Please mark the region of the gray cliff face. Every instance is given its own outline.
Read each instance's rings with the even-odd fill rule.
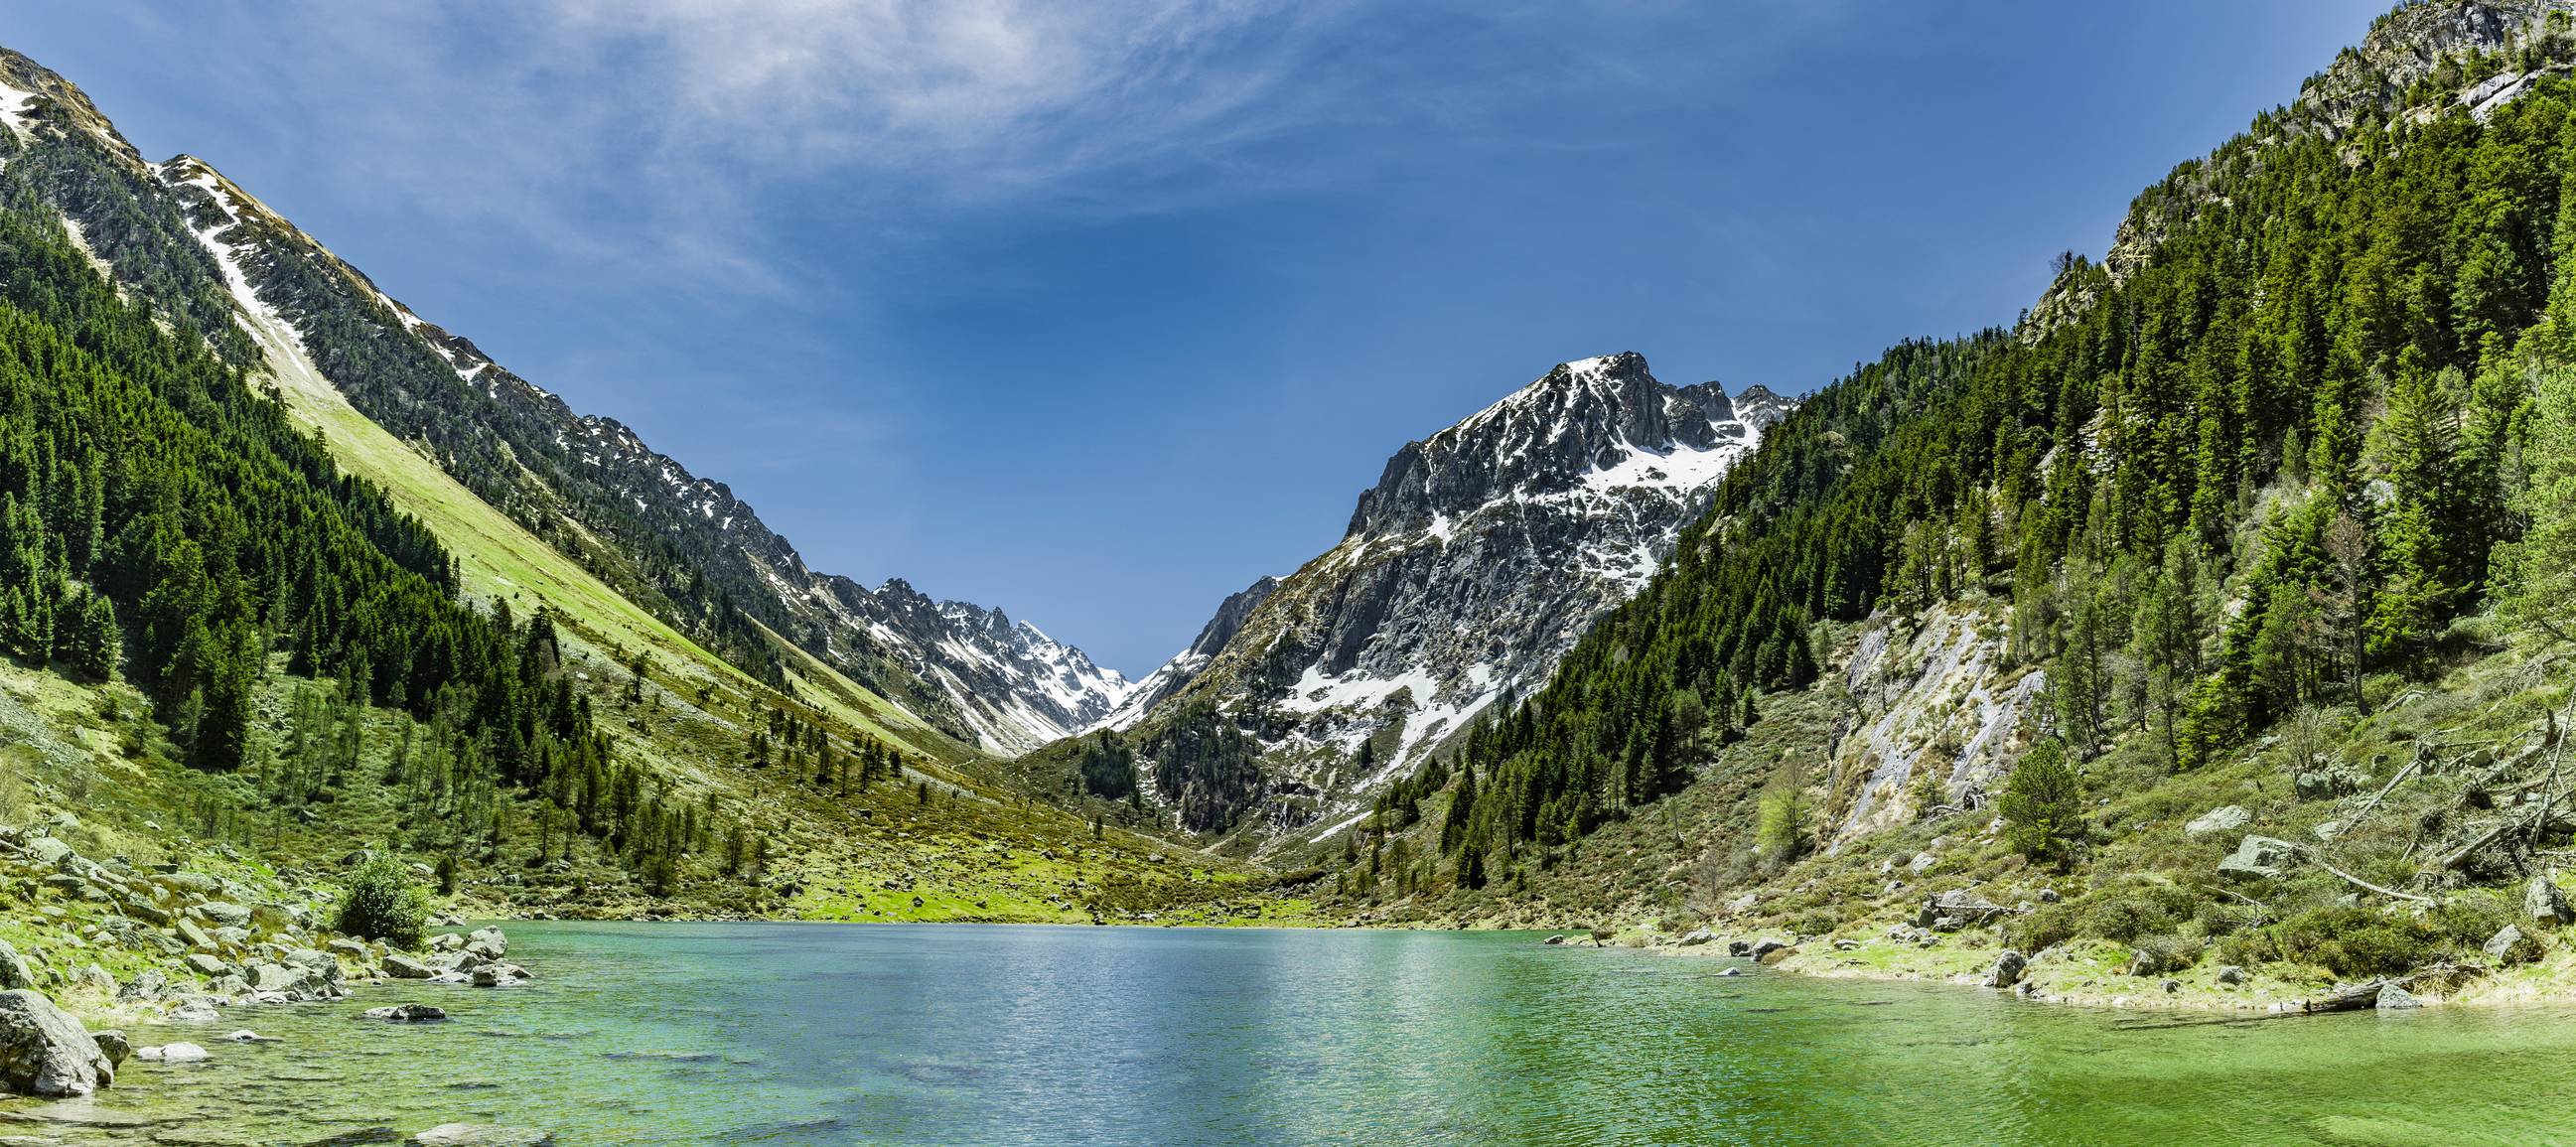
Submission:
[[[1655,380],[1642,356],[1628,353],[1563,364],[1505,399],[1396,454],[1357,505],[1342,543],[1248,602],[1238,594],[1190,650],[1164,669],[1181,684],[1121,711],[1125,724],[1148,732],[1182,706],[1209,700],[1264,746],[1260,822],[1280,832],[1357,810],[1376,787],[1413,765],[1494,702],[1537,686],[1599,614],[1642,588],[1721,476],[1791,404],[1758,386],[1732,398],[1714,382],[1676,389]],[[1219,649],[1207,650],[1209,637],[1230,631]]]
[[[815,570],[724,483],[695,475],[613,418],[578,413],[556,396],[507,370],[468,339],[426,321],[202,160],[187,156],[147,163],[72,84],[23,56],[0,48],[0,164],[34,201],[50,206],[127,292],[192,318],[227,359],[247,367],[309,357],[316,382],[441,466],[477,495],[691,636],[715,640],[767,628],[961,739],[998,753],[1017,753],[1093,723],[1126,697],[1126,681],[1034,629],[976,608],[930,602],[895,582],[874,591]]]

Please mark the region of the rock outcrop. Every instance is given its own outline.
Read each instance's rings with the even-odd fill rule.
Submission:
[[[115,1065],[82,1024],[38,991],[23,988],[0,991],[0,1089],[18,1094],[51,1097],[87,1095],[114,1082]]]

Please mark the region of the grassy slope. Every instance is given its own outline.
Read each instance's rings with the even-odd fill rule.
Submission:
[[[438,466],[358,412],[312,368],[299,349],[270,329],[258,334],[283,397],[297,418],[320,431],[341,466],[386,488],[395,504],[429,524],[458,559],[466,592],[479,597],[551,604],[580,636],[602,649],[645,653],[656,673],[666,674],[690,687],[715,684],[739,693],[755,688],[750,679],[627,599],[463,487]],[[818,685],[802,694],[852,727],[941,757],[957,757],[967,750],[909,714],[808,658],[800,669]]]
[[[606,725],[632,750],[655,760],[662,771],[749,805],[779,854],[773,884],[791,892],[754,910],[764,914],[823,919],[988,919],[1072,922],[1141,916],[1214,923],[1301,919],[1304,905],[1271,897],[1256,870],[1201,855],[1191,865],[1170,858],[1194,851],[1163,839],[1110,828],[1096,840],[1083,820],[1053,806],[1020,800],[991,787],[971,750],[783,641],[796,694],[839,730],[865,732],[920,753],[907,777],[933,794],[925,803],[906,785],[847,796],[739,765],[744,738],[776,696],[637,606],[457,483],[439,467],[356,411],[273,325],[254,326],[289,409],[321,433],[341,465],[384,486],[398,506],[424,519],[458,558],[468,594],[509,600],[524,611],[543,601],[563,615],[577,667],[609,694],[633,652],[651,658],[647,704]],[[500,894],[495,909],[590,908],[531,888]],[[631,892],[610,900],[624,911],[653,907]]]

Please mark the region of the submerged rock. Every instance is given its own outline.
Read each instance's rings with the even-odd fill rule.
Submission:
[[[0,990],[0,1090],[49,1097],[87,1095],[112,1083],[115,1065],[83,1025],[40,993],[29,989]]]
[[[435,1006],[415,1003],[369,1009],[363,1014],[370,1019],[403,1022],[428,1022],[441,1021],[447,1018],[443,1009]]]
[[[182,1023],[212,1023],[220,1021],[221,1015],[212,1004],[202,998],[192,998],[173,1011],[168,1018],[173,1022]]]
[[[449,1123],[434,1127],[415,1136],[411,1142],[419,1147],[547,1147],[554,1142],[552,1134],[532,1129],[484,1124]]]
[[[150,1061],[177,1062],[200,1062],[210,1058],[210,1054],[202,1046],[187,1042],[176,1042],[169,1044],[139,1048],[136,1054],[139,1059]]]

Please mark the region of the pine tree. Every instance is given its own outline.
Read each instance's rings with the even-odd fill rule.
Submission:
[[[2004,838],[2007,845],[2032,860],[2064,862],[2083,837],[2081,783],[2060,742],[2050,738],[2033,745],[2016,764],[1997,807],[2005,823]]]
[[[2517,626],[2553,644],[2576,642],[2576,368],[2560,365],[2543,371],[2534,403],[2527,456],[2531,472],[2530,484],[2515,505],[2528,519],[2522,538],[2508,550],[2503,565],[2508,584],[2500,612]]]
[[[1439,840],[1440,851],[1445,855],[1454,855],[1466,838],[1476,809],[1477,793],[1477,780],[1472,762],[1462,766],[1459,780],[1444,820]]]

